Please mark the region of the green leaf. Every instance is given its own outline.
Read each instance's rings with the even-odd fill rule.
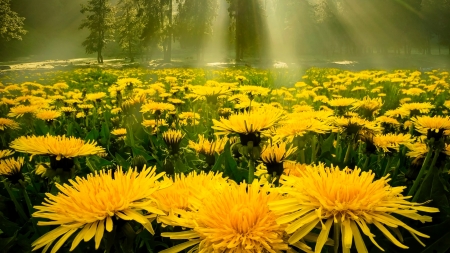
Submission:
[[[115,159],[118,165],[119,165],[124,169],[128,169],[130,167],[130,163],[125,159],[118,153],[115,154]]]
[[[422,253],[426,253],[443,252],[449,252],[450,248],[450,239],[449,241],[450,235],[450,231],[449,231],[446,233],[441,237],[433,243],[429,245],[426,249],[422,251]]]
[[[110,136],[110,132],[108,124],[105,122],[103,122],[101,127],[100,138],[101,136],[101,141],[102,145],[107,146],[109,145]]]
[[[155,160],[154,157],[149,154],[148,153],[143,147],[139,145],[135,145],[134,147],[131,147],[133,152],[133,156],[135,157],[139,155],[143,156],[146,160],[147,161],[151,160]]]
[[[97,141],[97,140],[99,137],[99,131],[95,129],[92,129],[87,135],[85,138],[85,140],[92,140]]]
[[[225,158],[225,154],[223,151],[223,153],[217,156],[216,154],[216,160],[213,167],[212,167],[211,171],[215,172],[222,171],[222,165],[224,164]]]
[[[327,152],[331,152],[335,149],[333,145],[333,143],[335,139],[335,135],[333,133],[329,135],[329,137],[324,140],[320,145],[321,152],[322,154]],[[320,141],[319,142],[320,144]]]
[[[45,134],[49,133],[49,128],[45,121],[37,119],[37,120],[34,121],[35,125],[36,134],[39,135],[47,135]]]
[[[185,173],[191,170],[190,169],[190,168],[184,164],[181,160],[182,159],[177,158],[174,164],[175,168],[175,173]]]
[[[113,165],[113,163],[109,161],[98,156],[91,156],[86,158],[86,164],[90,169],[92,172],[100,170],[104,167],[106,166]]]
[[[225,166],[225,170],[228,176],[232,179],[238,182],[248,181],[248,170],[246,170],[238,168],[237,163],[233,157],[231,153],[231,146],[229,141],[228,141],[224,148],[224,154]]]

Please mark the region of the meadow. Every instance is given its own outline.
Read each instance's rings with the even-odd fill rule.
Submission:
[[[10,71],[0,78],[0,246],[4,252],[143,252],[390,252],[448,252],[450,233],[450,176],[449,172],[450,136],[450,73],[444,70],[375,70],[353,71],[330,68],[311,68],[303,72],[293,69],[226,68],[222,69],[181,68],[152,70],[140,68],[110,69],[80,68],[66,71]]]

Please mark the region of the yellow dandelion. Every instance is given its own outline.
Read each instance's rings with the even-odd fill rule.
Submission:
[[[395,119],[394,118],[383,115],[384,116],[380,116],[375,119],[376,122],[384,123],[386,124],[390,124],[394,126],[399,126],[400,124],[400,122]]]
[[[141,111],[139,112],[145,113],[150,112],[154,114],[159,114],[163,112],[170,111],[175,111],[176,108],[175,107],[173,104],[160,102],[150,102],[141,106]]]
[[[111,134],[117,136],[123,136],[127,134],[127,129],[125,128],[120,128],[116,129],[115,128],[112,132],[111,130]]]
[[[86,100],[89,101],[99,101],[107,96],[108,95],[104,92],[98,92],[96,93],[90,93],[86,94]]]
[[[348,252],[352,246],[354,238],[357,252],[368,252],[360,232],[367,236],[379,249],[383,250],[374,239],[374,235],[370,231],[369,224],[373,224],[392,242],[397,246],[405,249],[409,248],[396,239],[387,228],[397,233],[398,227],[402,227],[409,232],[421,243],[417,236],[427,238],[430,237],[412,228],[396,217],[398,215],[423,222],[431,222],[431,217],[419,215],[417,211],[430,212],[439,212],[438,208],[426,207],[421,204],[408,202],[401,193],[405,187],[391,187],[388,183],[388,176],[375,180],[375,174],[371,172],[363,172],[358,168],[353,170],[347,169],[341,170],[336,167],[329,168],[321,165],[308,166],[305,170],[300,172],[303,176],[281,176],[280,192],[288,195],[285,199],[269,203],[270,209],[282,216],[276,220],[280,224],[287,224],[286,232],[291,235],[287,242],[294,244],[315,228],[317,224],[322,226],[315,247],[315,252],[321,252],[332,226],[338,226],[337,232],[341,233],[343,252]]]
[[[19,124],[15,121],[11,119],[4,118],[0,118],[0,130],[4,131],[5,130],[9,128],[10,129],[17,130],[15,129],[20,129],[20,128]]]
[[[408,95],[415,96],[422,95],[420,94],[425,93],[425,91],[419,88],[412,88],[408,89],[402,89],[403,94]]]
[[[406,116],[410,116],[408,115],[414,116],[418,114],[426,114],[430,112],[430,110],[436,107],[429,102],[424,102],[422,103],[405,103],[400,106],[399,109],[405,111]]]
[[[186,175],[182,173],[175,175],[174,179],[165,179],[173,183],[171,186],[154,193],[153,197],[157,200],[159,208],[168,214],[175,210],[179,209],[189,211],[197,211],[199,206],[201,205],[201,201],[207,196],[225,188],[229,186],[230,184],[227,179],[223,177],[222,173],[214,173],[212,172],[206,173],[202,171],[200,172],[191,172]],[[169,226],[172,221],[163,216],[157,219]]]
[[[241,86],[236,89],[236,90],[240,91],[240,93],[249,95],[250,96],[254,96],[258,95],[262,96],[266,96],[269,94],[270,90],[269,88],[261,87],[262,86],[248,85],[241,85]]]
[[[72,235],[76,233],[71,245],[70,252],[83,240],[86,242],[94,238],[95,244],[95,249],[98,249],[105,230],[109,232],[113,231],[114,220],[133,220],[139,223],[151,233],[155,234],[150,222],[157,214],[164,215],[164,212],[157,208],[157,204],[152,195],[162,187],[157,181],[164,173],[156,175],[156,168],[144,168],[140,173],[132,169],[125,172],[120,167],[113,174],[112,170],[89,174],[86,179],[78,177],[74,180],[69,180],[71,185],[55,183],[60,192],[56,195],[46,193],[47,197],[41,206],[35,206],[36,211],[32,217],[48,219],[50,221],[39,221],[37,225],[58,225],[58,227],[48,232],[32,243],[33,251],[44,247],[43,252],[47,251],[53,243],[57,240],[52,249],[51,253],[55,253]]]
[[[190,148],[194,149],[197,153],[207,155],[212,155],[212,157],[215,153],[219,154],[223,152],[225,145],[229,139],[226,137],[220,138],[220,137],[216,139],[218,140],[212,141],[207,140],[209,139],[205,139],[204,135],[198,135],[199,139],[198,138],[198,142],[195,142],[190,140],[188,146]]]
[[[443,136],[448,136],[450,133],[450,117],[438,116],[430,117],[432,116],[420,116],[412,119],[411,120],[413,123],[416,130],[420,133],[427,136],[428,139],[435,138],[435,140],[439,140]]]
[[[261,159],[267,168],[268,174],[271,175],[281,176],[283,172],[283,162],[291,155],[297,150],[297,147],[292,147],[292,146],[288,148],[286,147],[288,143],[284,142],[278,143],[270,143],[263,146],[261,154]]]
[[[192,224],[191,229],[181,232],[173,232],[163,233],[160,235],[174,239],[189,239],[189,241],[162,251],[159,253],[172,253],[179,252],[189,247],[195,246],[190,252],[246,252],[250,253],[265,252],[280,252],[288,249],[287,243],[283,240],[284,234],[284,226],[276,223],[277,217],[274,212],[269,210],[267,203],[280,199],[280,195],[271,191],[267,185],[261,186],[256,180],[252,185],[240,184],[242,185],[233,184],[229,187],[224,188],[220,194],[215,194],[204,198],[203,202],[195,216],[189,215],[181,216],[181,219],[187,220],[184,224]]]
[[[13,117],[17,118],[21,117],[25,115],[32,115],[35,113],[39,110],[39,106],[32,105],[28,106],[21,105],[14,107],[10,108],[10,112],[6,115],[9,117]]]
[[[178,116],[182,125],[198,125],[199,123],[200,118],[200,114],[193,112],[181,112]]]
[[[76,106],[79,106],[77,107],[86,111],[90,109],[94,108],[94,105],[90,104],[80,104]]]
[[[406,146],[407,147],[409,151],[405,154],[409,157],[416,158],[416,160],[423,158],[426,156],[429,150],[429,148],[425,143],[418,141],[417,142],[411,143],[407,143]]]
[[[333,107],[347,107],[352,105],[359,100],[352,98],[343,97],[341,98],[332,99],[327,102],[328,104],[329,105]]]
[[[24,180],[24,178],[21,172],[21,167],[22,169],[24,162],[24,158],[22,157],[18,157],[20,158],[9,158],[0,160],[0,176],[3,176],[7,178],[11,183],[15,184],[19,182],[19,180]]]
[[[50,121],[54,120],[59,117],[61,116],[61,112],[54,110],[41,110],[35,113],[35,115],[36,118],[46,121]]]
[[[253,141],[254,146],[258,145],[260,141],[260,133],[276,125],[283,117],[284,111],[279,109],[273,108],[265,107],[257,109],[230,115],[228,119],[220,118],[220,121],[213,119],[214,126],[212,128],[216,131],[216,135],[224,135],[228,134],[233,133],[239,134],[241,138],[241,143],[246,146],[249,141]]]
[[[371,98],[367,96],[360,100],[357,101],[352,104],[352,110],[357,110],[361,111],[362,116],[369,117],[370,117],[378,113],[378,112],[381,108],[383,104],[383,102],[381,98],[380,97],[376,98]]]
[[[377,135],[373,137],[373,144],[378,148],[383,150],[384,152],[399,151],[400,144],[401,145],[408,145],[406,144],[412,143],[411,135],[409,134],[399,134],[387,133],[389,134],[381,135]]]
[[[178,152],[179,150],[181,141],[185,134],[182,134],[181,130],[176,130],[170,129],[168,130],[162,134],[162,137],[167,146],[170,148],[172,154],[174,154]]]
[[[203,96],[210,103],[216,103],[219,96],[228,94],[232,91],[231,90],[228,86],[192,86],[188,87],[190,88],[193,94],[195,94],[195,100],[200,100]]]
[[[10,147],[19,152],[27,153],[33,155],[47,155],[56,156],[57,161],[63,158],[72,158],[82,156],[101,154],[105,152],[104,148],[97,145],[97,141],[85,141],[76,137],[56,136],[47,135],[45,136],[36,136],[22,136],[12,141]]]
[[[148,128],[152,127],[161,126],[166,126],[168,125],[166,121],[162,119],[158,120],[153,119],[149,120],[143,120],[142,124],[143,126]]]
[[[7,149],[5,150],[0,150],[0,159],[2,159],[6,157],[10,156],[15,153],[14,152],[14,151]]]

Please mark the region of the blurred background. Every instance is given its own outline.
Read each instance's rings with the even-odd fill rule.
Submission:
[[[0,40],[0,61],[30,61],[92,57],[99,61],[99,50],[103,59],[121,59],[140,62],[155,60],[163,62],[180,61],[205,62],[243,62],[259,63],[316,61],[325,60],[344,64],[363,61],[375,64],[407,63],[412,59],[426,63],[438,61],[447,62],[450,54],[450,2],[445,0],[88,0],[0,0],[1,35]]]

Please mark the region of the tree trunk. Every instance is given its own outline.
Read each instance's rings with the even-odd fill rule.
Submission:
[[[164,61],[167,62],[171,62],[172,40],[172,0],[169,0],[169,8],[168,13],[169,25],[169,29],[168,34],[166,40],[166,49],[164,52]]]
[[[236,0],[235,18],[236,22],[235,35],[235,54],[236,52],[235,60],[236,62],[240,62],[242,60],[243,56],[243,49],[242,42],[243,38],[242,33],[242,3],[241,5],[242,0]]]

